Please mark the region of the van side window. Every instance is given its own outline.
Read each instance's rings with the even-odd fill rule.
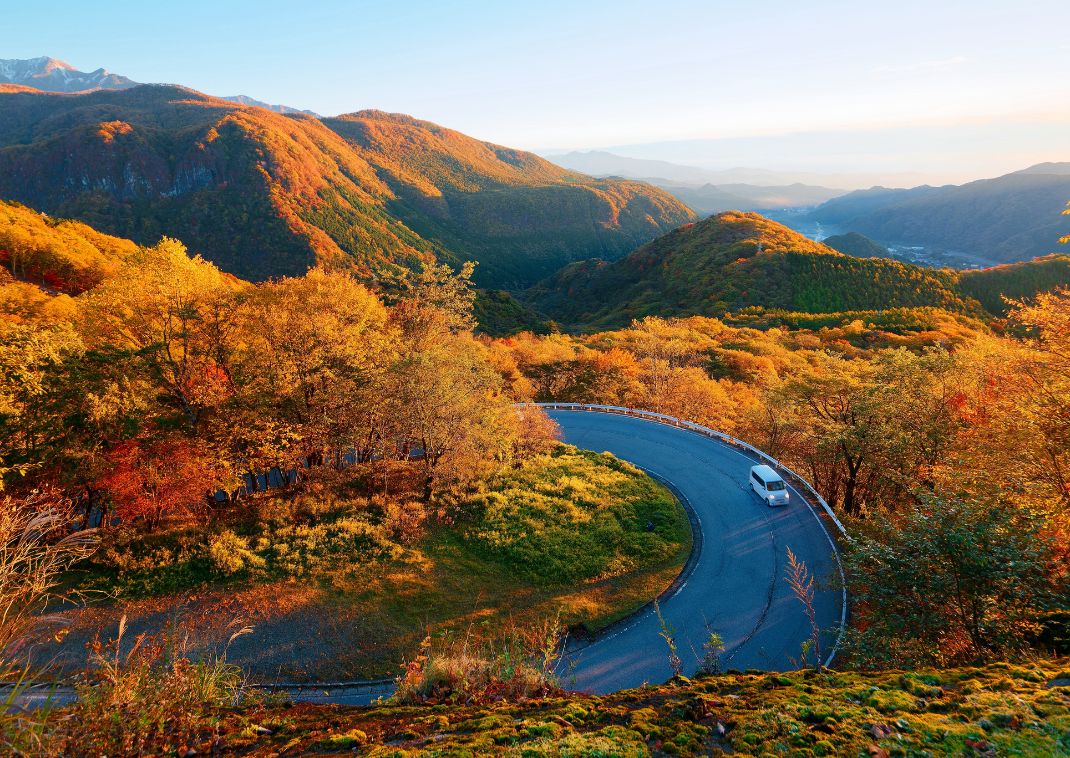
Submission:
[[[766,483],[754,472],[752,472],[752,478],[755,482],[764,487]]]

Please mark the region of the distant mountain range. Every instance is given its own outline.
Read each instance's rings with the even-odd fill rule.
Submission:
[[[161,235],[176,236],[227,271],[252,280],[302,273],[317,263],[348,266],[368,277],[417,259],[478,260],[477,279],[484,287],[521,288],[541,279],[568,262],[593,256],[615,258],[694,217],[686,206],[662,190],[636,181],[599,179],[568,171],[533,154],[479,141],[426,121],[369,110],[326,120],[250,107],[172,85],[147,85],[64,96],[0,84],[0,196],[52,214],[82,220],[107,233],[153,244]]]
[[[684,163],[633,157],[603,150],[543,153],[544,157],[567,168],[598,176],[617,176],[646,179],[655,178],[670,182],[700,186],[706,184],[720,185],[743,184],[766,187],[799,184],[830,188],[842,188],[841,194],[851,190],[870,187],[895,178],[895,186],[907,187],[922,183],[925,175],[916,172],[882,173],[835,173],[797,170],[774,170],[742,166],[723,169],[713,169]]]
[[[815,206],[832,198],[845,194],[847,190],[804,183],[791,175],[755,169],[740,168],[723,170],[710,170],[663,161],[629,158],[602,151],[590,151],[548,156],[550,160],[564,167],[596,176],[608,177],[612,176],[643,180],[663,188],[687,204],[698,213],[707,215],[728,210],[765,210]]]
[[[232,96],[225,96],[220,99],[222,99],[244,105],[254,106],[264,108],[280,114],[299,113],[319,117],[319,115],[313,111],[305,109],[298,109],[290,106],[278,104],[271,104],[243,95],[236,95]]]
[[[964,274],[921,267],[885,258],[861,258],[845,255],[757,214],[728,212],[682,227],[643,246],[617,262],[588,261],[572,264],[533,288],[523,298],[542,314],[572,328],[589,329],[614,328],[647,316],[718,316],[752,306],[795,312],[821,313],[931,307],[975,317],[985,314],[980,299],[999,313],[1002,292],[1025,296],[1070,281],[1070,256],[1058,256],[1026,264]]]
[[[78,71],[64,61],[49,57],[40,57],[31,59],[0,59],[0,83],[29,87],[43,91],[69,93],[83,92],[101,89],[126,89],[136,86],[140,83],[102,68],[92,72]],[[280,113],[304,113],[316,116],[314,112],[283,105],[269,104],[241,94],[220,98],[237,103],[265,108]]]
[[[0,84],[8,84],[30,87],[44,91],[69,93],[100,89],[124,89],[136,86],[136,82],[101,68],[91,72],[78,71],[65,62],[49,57],[40,57],[31,59],[0,59]]]
[[[906,190],[877,187],[852,193],[827,201],[809,214],[809,219],[847,231],[859,232],[885,245],[914,245],[948,251],[957,251],[996,262],[1020,261],[1057,251],[1059,238],[1070,233],[1070,217],[1060,215],[1070,197],[1070,162],[1041,164],[996,178],[942,187],[921,186]]]

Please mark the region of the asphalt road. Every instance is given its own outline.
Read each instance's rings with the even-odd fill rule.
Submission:
[[[661,613],[674,632],[686,675],[697,670],[710,629],[720,634],[726,646],[721,665],[734,669],[788,670],[797,668],[803,644],[811,635],[804,609],[785,582],[786,550],[790,548],[816,578],[815,606],[821,633],[822,661],[828,658],[838,635],[844,605],[839,569],[831,540],[817,516],[793,488],[790,506],[769,509],[747,485],[752,460],[732,447],[695,432],[629,416],[587,411],[547,410],[563,431],[564,441],[584,449],[609,452],[640,467],[671,484],[692,509],[702,533],[701,550],[685,580],[672,595],[661,601]],[[604,693],[667,680],[672,675],[666,643],[660,636],[661,626],[650,608],[590,644],[570,652],[561,672],[565,687],[585,692]],[[295,700],[362,705],[392,692],[390,682],[333,687],[315,686],[288,689]],[[43,692],[19,699],[31,707],[49,696]],[[63,690],[51,693],[54,700],[66,702],[73,694]]]
[[[796,669],[803,642],[810,637],[810,628],[802,607],[785,582],[786,551],[789,547],[817,579],[815,606],[822,633],[822,658],[827,658],[838,634],[843,602],[838,564],[828,534],[799,493],[793,490],[790,506],[769,509],[746,484],[753,461],[735,449],[698,433],[636,418],[606,413],[550,410],[549,415],[560,425],[566,442],[590,450],[610,452],[672,483],[694,510],[703,535],[701,552],[690,576],[677,592],[660,604],[663,617],[674,630],[686,674],[696,671],[711,628],[725,640],[725,668],[777,670]],[[604,693],[668,679],[672,673],[657,617],[651,609],[617,631],[574,653],[566,685],[582,691]]]

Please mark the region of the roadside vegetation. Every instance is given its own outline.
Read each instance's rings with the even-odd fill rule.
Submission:
[[[66,645],[68,667],[80,667],[77,645],[91,640],[98,630],[110,635],[123,612],[137,630],[148,630],[162,607],[190,615],[232,615],[236,599],[248,612],[244,620],[256,624],[260,634],[235,642],[231,657],[256,678],[349,678],[391,676],[427,634],[451,634],[524,627],[552,616],[575,634],[588,635],[640,607],[672,583],[690,554],[691,536],[687,515],[673,496],[639,470],[608,455],[551,443],[547,450],[480,482],[442,493],[431,511],[418,498],[419,476],[408,482],[397,472],[390,487],[397,499],[359,493],[377,483],[354,478],[352,471],[326,472],[296,492],[263,497],[257,511],[207,525],[181,524],[146,535],[117,526],[104,531],[101,548],[66,577],[95,599],[90,612],[76,615]],[[299,639],[309,623],[323,642],[306,657],[264,654],[265,639],[285,648]],[[307,626],[288,629],[284,618],[275,624],[271,606],[288,607],[288,597],[302,604]],[[220,625],[198,637],[197,652],[221,645],[230,629]],[[197,613],[190,612],[188,597],[198,596]]]
[[[587,335],[518,335],[493,341],[494,358],[517,400],[594,403],[643,408],[692,420],[747,440],[802,473],[822,493],[857,538],[848,553],[853,629],[846,657],[852,665],[869,667],[965,664],[1068,650],[1070,606],[1070,383],[1070,290],[1057,290],[1013,307],[1006,321],[990,326],[970,317],[927,308],[833,314],[803,314],[750,308],[726,318],[641,319],[624,329]]]
[[[974,309],[902,308],[825,314],[748,307],[720,318],[642,318],[612,332],[494,337],[475,334],[473,269],[433,265],[380,279],[375,292],[346,272],[322,269],[257,285],[235,280],[168,239],[97,265],[112,243],[84,251],[93,276],[67,294],[12,278],[0,282],[0,482],[11,521],[3,545],[39,551],[0,579],[12,623],[1,637],[7,681],[41,677],[27,653],[76,652],[63,665],[85,669],[84,645],[91,653],[82,701],[65,723],[5,715],[6,736],[60,734],[89,718],[96,752],[203,751],[217,744],[318,749],[435,744],[474,751],[522,745],[552,753],[801,749],[828,754],[896,743],[934,752],[1063,749],[1066,709],[1062,663],[1042,663],[1070,651],[1070,291],[1063,289],[1010,305],[1005,320],[982,320]],[[567,687],[551,660],[561,635],[593,632],[650,601],[673,581],[691,549],[686,514],[667,492],[625,462],[561,445],[547,416],[529,401],[591,402],[638,407],[683,417],[748,440],[807,476],[847,524],[853,539],[845,546],[852,624],[836,673],[718,677],[602,699],[557,699]],[[357,714],[340,733],[319,727],[288,733],[303,709],[278,717],[241,697],[241,677],[312,679],[398,675],[403,701],[425,707],[464,705],[467,728],[442,711],[398,711],[418,725]],[[71,613],[69,633],[35,630],[65,598],[100,590],[112,597]],[[533,699],[565,709],[535,723],[528,704],[492,705]],[[185,633],[178,645],[148,642],[167,620]],[[814,581],[801,564],[794,575],[803,602]],[[120,627],[122,643],[100,643],[95,631]],[[698,716],[682,703],[717,700]],[[709,671],[717,671],[718,640],[712,635]],[[248,624],[257,634],[232,636]]]

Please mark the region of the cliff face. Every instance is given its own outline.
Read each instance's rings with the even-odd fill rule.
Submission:
[[[47,94],[8,85],[0,93],[0,195],[55,215],[79,218],[104,231],[152,244],[161,235],[175,236],[229,272],[251,279],[301,273],[317,263],[346,264],[369,276],[391,266],[433,256],[448,260],[478,260],[480,283],[490,286],[524,286],[573,260],[598,255],[617,257],[692,217],[688,209],[662,191],[638,182],[596,180],[561,169],[531,154],[485,143],[410,117],[370,112],[328,120],[249,107],[174,86],[146,86],[73,95]]]

